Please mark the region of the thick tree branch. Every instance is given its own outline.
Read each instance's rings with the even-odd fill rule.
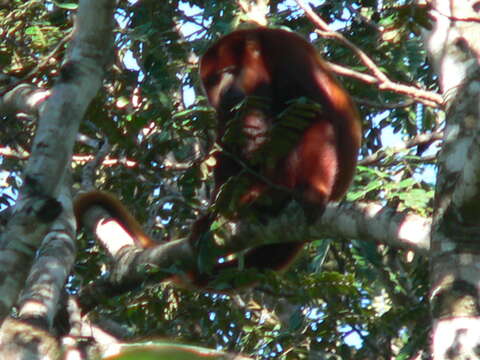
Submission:
[[[341,204],[329,204],[325,212],[313,227],[306,226],[305,219],[299,206],[294,203],[283,214],[264,225],[231,226],[232,234],[224,239],[218,246],[219,252],[226,255],[266,243],[279,242],[304,242],[322,237],[337,238],[352,238],[386,244],[403,249],[412,250],[423,256],[429,253],[430,220],[415,214],[399,212],[373,203]],[[90,228],[95,228],[94,234],[114,260],[110,278],[96,283],[82,289],[81,300],[83,309],[87,311],[105,296],[109,298],[114,294],[119,294],[146,283],[154,284],[171,278],[174,274],[167,270],[175,268],[185,272],[196,269],[197,256],[186,239],[168,242],[146,250],[139,249],[134,245],[134,241],[124,230],[118,222],[110,217],[102,208],[93,207],[85,214],[84,223]]]
[[[40,111],[40,105],[49,97],[51,92],[45,89],[41,89],[31,84],[19,84],[0,97],[0,114],[7,115],[21,113],[37,117]]]
[[[400,212],[387,208],[375,203],[355,203],[353,204],[344,204],[340,205],[332,204],[328,205],[326,210],[318,224],[318,229],[322,235],[340,237],[351,239],[357,239],[379,243],[387,244],[391,246],[403,249],[412,250],[421,255],[427,255],[430,249],[430,232],[431,220],[416,214],[405,212]]]
[[[76,251],[76,235],[73,211],[70,190],[70,184],[68,181],[63,187],[61,196],[59,198],[62,204],[64,210],[61,215],[53,224],[49,232],[45,237],[38,255],[27,280],[25,288],[19,301],[19,319],[40,325],[46,329],[51,329],[53,325],[53,320],[58,310],[59,302],[62,296],[67,278],[71,271],[75,260]]]
[[[104,69],[111,58],[113,12],[114,0],[95,1],[91,0],[81,0],[73,37],[59,81],[55,85],[41,113],[38,127],[32,148],[32,153],[25,170],[24,182],[14,215],[10,221],[0,241],[0,278],[5,280],[0,283],[1,302],[0,307],[0,319],[4,318],[9,312],[12,305],[16,300],[28,272],[36,250],[52,222],[61,210],[61,206],[55,199],[59,193],[65,172],[69,164],[76,135],[81,120],[91,100],[101,85]]]
[[[479,18],[477,3],[469,1],[431,0],[431,14],[435,19],[434,26],[427,39],[427,45],[440,79],[441,88],[446,102],[446,124],[444,132],[444,144],[438,158],[438,176],[436,184],[435,211],[432,224],[431,247],[431,303],[433,321],[431,338],[432,358],[437,359],[478,357],[478,350],[480,346],[480,310],[479,306],[480,292],[479,251],[480,227],[478,223],[480,187],[480,125],[480,75],[478,41],[480,26],[478,21],[457,21],[452,19]]]

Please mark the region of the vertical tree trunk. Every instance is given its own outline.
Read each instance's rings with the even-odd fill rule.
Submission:
[[[480,15],[474,10],[479,10],[475,2],[467,0],[433,0],[430,12],[434,20],[432,32],[428,34],[427,47],[439,77],[441,89],[445,100],[446,114],[446,123],[443,147],[438,160],[438,174],[436,188],[435,210],[431,238],[431,303],[433,320],[432,335],[432,353],[434,359],[480,359],[480,311],[479,296],[480,274],[480,81],[479,54]]]

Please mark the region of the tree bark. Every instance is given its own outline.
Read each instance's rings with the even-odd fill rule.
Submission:
[[[480,209],[480,77],[478,42],[480,30],[479,14],[475,11],[474,2],[465,0],[436,0],[431,2],[432,7],[430,12],[434,20],[434,26],[426,44],[438,74],[446,108],[446,123],[443,142],[443,147],[438,159],[438,172],[436,188],[435,211],[432,224],[431,243],[431,304],[433,320],[432,335],[432,358],[437,359],[475,359],[480,357],[480,310],[479,297],[480,275],[480,228],[478,220]]]

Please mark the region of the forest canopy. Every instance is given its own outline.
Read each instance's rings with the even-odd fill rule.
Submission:
[[[84,358],[114,356],[113,345],[135,344],[133,355],[172,358],[185,351],[191,360],[213,348],[210,358],[238,354],[257,359],[443,359],[454,348],[460,353],[473,345],[454,347],[455,331],[443,333],[447,326],[472,336],[477,320],[478,287],[476,261],[477,204],[476,200],[478,91],[474,85],[478,70],[478,9],[466,0],[447,6],[448,1],[349,0],[341,1],[176,1],[14,1],[0,1],[0,277],[3,329],[0,338],[2,355],[31,351],[39,358],[46,353],[40,344],[29,350],[20,342],[6,349],[14,334],[29,333],[41,344],[62,344],[68,336]],[[218,115],[208,101],[198,70],[200,59],[217,40],[251,22],[296,33],[309,42],[352,97],[360,113],[363,135],[354,179],[344,200],[328,204],[323,215],[310,224],[295,201],[266,226],[235,226],[228,215],[211,222],[210,230],[218,230],[219,243],[202,247],[194,255],[186,244],[200,218],[215,211],[236,213],[241,181],[223,183],[218,202],[212,202],[212,193],[218,194],[212,174],[218,143]],[[231,252],[274,242],[285,235],[290,241],[307,242],[291,267],[283,272],[233,269],[221,274],[213,290],[178,285],[193,269],[212,270],[211,258],[229,261]],[[96,220],[110,210],[97,208],[77,234],[71,199],[94,188],[118,197],[157,245],[147,250],[137,248],[128,234],[99,233]],[[232,292],[228,285],[233,282],[252,285]],[[108,332],[108,341],[90,329]],[[243,268],[242,256],[236,257],[237,268]],[[469,326],[454,322],[459,319],[470,320]],[[93,341],[82,346],[80,338]],[[444,334],[449,341],[438,341]]]

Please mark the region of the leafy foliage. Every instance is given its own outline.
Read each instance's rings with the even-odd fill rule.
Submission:
[[[307,246],[294,268],[283,274],[266,274],[254,289],[228,295],[193,292],[163,284],[124,295],[101,304],[94,312],[100,317],[107,316],[124,325],[133,337],[170,338],[267,359],[333,358],[350,359],[407,359],[425,349],[428,326],[427,289],[428,268],[423,258],[382,245],[342,239],[318,239]],[[160,240],[186,236],[193,221],[206,209],[211,188],[209,154],[214,142],[215,117],[200,88],[197,70],[198,59],[211,42],[234,27],[239,10],[233,1],[120,1],[117,13],[115,65],[109,72],[103,89],[92,104],[81,131],[87,139],[110,143],[111,165],[104,165],[98,170],[97,186],[120,196],[153,235]],[[437,89],[418,34],[420,28],[428,25],[424,11],[414,6],[413,1],[348,0],[317,2],[316,13],[370,56],[392,80],[431,89]],[[0,63],[3,73],[48,89],[55,81],[67,45],[61,41],[69,36],[77,3],[71,1],[14,1],[0,3]],[[430,214],[432,194],[431,156],[437,149],[428,145],[388,152],[379,161],[359,168],[347,200],[353,201],[373,200],[426,215]],[[364,158],[397,141],[437,130],[436,112],[395,92],[380,91],[376,86],[345,76],[342,81],[357,100],[364,120],[364,145],[360,157]],[[271,4],[271,25],[286,27],[312,39],[314,44],[327,60],[360,71],[368,70],[350,50],[333,40],[317,36],[312,25],[292,1],[274,0]],[[19,154],[28,152],[35,125],[30,119],[2,115],[0,126],[0,145]],[[107,260],[100,249],[90,241],[82,241],[70,287],[71,292],[98,277]],[[12,202],[18,188],[24,158],[1,153],[0,209]],[[283,133],[302,127],[301,121],[292,125],[291,117],[298,119],[316,110],[314,104],[292,104],[276,130]],[[73,166],[75,179],[79,181],[86,156],[98,152],[89,142],[78,142]],[[11,85],[2,85],[2,93]],[[280,149],[282,144],[269,144]]]

